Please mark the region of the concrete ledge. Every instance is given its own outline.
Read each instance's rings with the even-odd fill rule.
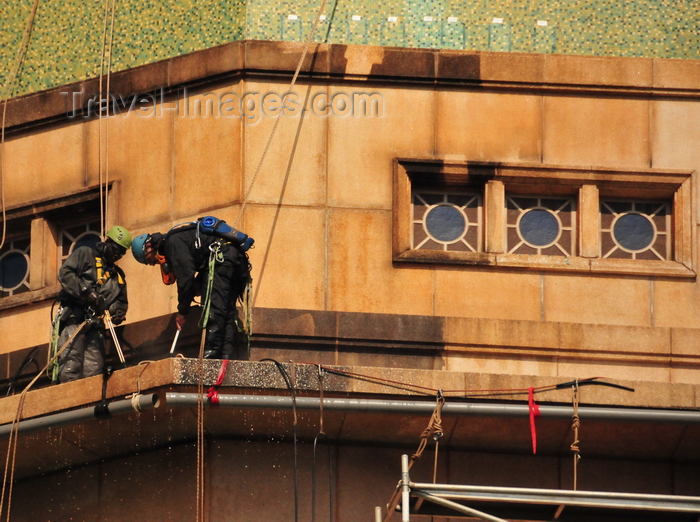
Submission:
[[[700,329],[568,323],[562,322],[358,313],[326,311],[257,308],[254,313],[254,332],[251,342],[251,360],[268,358],[286,362],[290,360],[333,365],[370,367],[380,369],[439,371],[444,369],[473,371],[496,374],[509,373],[515,376],[534,374],[553,377],[581,372],[578,376],[604,375],[617,377],[626,376],[651,382],[700,384]],[[128,323],[122,328],[128,363],[167,358],[175,329],[173,315],[167,315],[135,323]],[[199,350],[200,334],[193,320],[179,337],[177,352],[196,359]],[[0,374],[10,380],[32,348],[0,355]],[[46,363],[47,348],[37,347],[36,361],[42,368]],[[17,385],[20,390],[32,375],[26,373]],[[108,363],[118,366],[114,354],[109,354]],[[480,366],[479,361],[491,361],[488,368]],[[45,377],[40,384],[47,384]]]
[[[526,401],[528,388],[552,387],[572,381],[578,378],[501,375],[393,368],[361,367],[328,365],[323,375],[323,392],[329,396],[410,396],[428,398],[434,397],[434,390],[442,389],[450,400],[488,398],[501,401]],[[200,365],[199,360],[179,357],[144,364],[116,371],[107,382],[107,399],[121,398],[139,390],[143,393],[161,393],[171,390],[196,392]],[[601,386],[581,386],[581,403],[590,405],[644,407],[676,409],[698,408],[699,385],[642,382],[638,381],[605,381],[633,388],[634,392]],[[102,377],[98,376],[30,391],[26,397],[22,418],[30,418],[60,411],[93,405],[101,401]],[[242,389],[255,394],[287,394],[288,386],[278,366],[272,362],[231,361],[219,393],[227,393],[226,388]],[[314,364],[296,364],[294,366],[295,388],[300,393],[316,397],[319,391],[319,367]],[[537,395],[537,403],[571,403],[571,388],[567,386],[562,389],[545,391]],[[16,414],[20,395],[0,399],[0,425],[12,422]],[[207,388],[215,383],[222,361],[207,360],[203,362],[204,374],[203,384]],[[290,373],[290,363],[280,363],[281,367]]]

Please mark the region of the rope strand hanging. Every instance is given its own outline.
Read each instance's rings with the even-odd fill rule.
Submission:
[[[2,116],[2,120],[0,124],[0,206],[2,209],[2,231],[0,235],[0,250],[4,246],[6,238],[6,210],[5,199],[4,166],[5,158],[4,151],[7,105],[9,100],[12,96],[15,87],[15,83],[19,75],[28,48],[35,19],[39,4],[39,0],[35,0],[32,6],[21,42],[17,52],[14,64],[5,81],[2,92],[0,95],[0,100],[3,104]]]
[[[318,368],[319,398],[319,431],[314,439],[313,448],[312,483],[312,501],[311,522],[316,522],[316,516],[317,466],[317,447],[320,436],[325,439],[328,450],[328,479],[329,501],[329,521],[333,522],[333,512],[334,508],[333,497],[333,477],[332,454],[332,448],[328,437],[324,430],[323,413],[323,386],[324,372],[319,363]]]
[[[70,346],[87,322],[85,321],[79,325],[75,331],[63,345],[47,363],[43,370],[40,371],[25,388],[20,395],[17,410],[11,426],[6,459],[2,491],[0,495],[0,515],[5,505],[6,491],[7,489],[7,522],[10,520],[11,506],[16,458],[19,424],[22,415],[27,393],[38,380],[58,358],[65,349]]]
[[[409,463],[409,469],[418,458],[420,458],[423,452],[427,446],[428,440],[431,436],[436,443],[437,444],[442,437],[443,433],[441,422],[441,412],[445,402],[445,397],[439,389],[436,398],[436,406],[426,429],[421,433],[420,438],[421,439],[417,450],[410,458]]]
[[[104,130],[105,136],[103,148],[103,116],[111,113],[110,92],[111,64],[112,59],[114,26],[116,7],[116,0],[105,0],[101,55],[100,60],[99,83],[98,128],[98,168],[100,211],[100,233],[103,238],[106,231],[106,224],[108,216],[108,191],[109,177],[108,173],[109,163],[109,150],[108,133],[109,125],[106,125]],[[107,60],[107,83],[106,92],[103,91],[103,79],[105,75],[105,60]],[[112,3],[111,10],[111,23],[107,24],[110,17],[110,2]],[[107,39],[108,25],[110,26],[110,35]]]
[[[572,428],[574,435],[574,440],[570,447],[573,453],[573,490],[577,490],[577,480],[578,462],[580,459],[579,437],[580,419],[578,412],[579,396],[579,386],[577,380],[572,388],[573,392],[572,404],[573,404]]]
[[[271,144],[274,135],[275,135],[280,119],[279,113],[275,118],[275,122],[269,136],[259,162],[255,171],[253,177],[249,186],[245,193],[243,201],[239,212],[234,223],[234,227],[237,227],[239,221],[243,213],[256,180],[262,167],[263,163]],[[282,98],[282,102],[291,94],[300,73],[304,61],[321,17],[326,5],[327,0],[322,0],[320,7],[311,30],[307,38],[302,54],[298,63],[291,82],[286,93]]]
[[[204,484],[205,472],[205,459],[204,455],[205,447],[204,418],[204,401],[205,397],[204,390],[204,350],[206,338],[206,329],[202,329],[198,361],[198,378],[197,425],[197,468],[196,491],[196,522],[205,522]]]

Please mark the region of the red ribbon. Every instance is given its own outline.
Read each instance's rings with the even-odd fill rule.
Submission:
[[[224,379],[229,361],[226,359],[222,361],[222,362],[217,379],[214,385],[209,389],[207,393],[207,397],[211,406],[219,406],[219,397],[217,388],[220,386]]]
[[[530,423],[532,442],[533,454],[536,454],[536,448],[537,444],[536,435],[536,430],[535,419],[540,416],[540,412],[539,407],[534,401],[534,388],[530,387],[528,390],[528,403],[529,409]]]

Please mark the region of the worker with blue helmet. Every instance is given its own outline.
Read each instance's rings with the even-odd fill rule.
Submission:
[[[167,284],[177,283],[178,295],[178,305],[175,320],[178,329],[182,329],[190,312],[192,302],[196,295],[202,294],[202,314],[199,325],[206,330],[205,359],[219,359],[243,358],[244,354],[239,346],[239,320],[236,305],[250,281],[250,264],[245,249],[251,246],[253,240],[233,229],[239,236],[219,236],[204,218],[196,222],[184,223],[173,228],[166,235],[159,233],[142,234],[134,238],[131,249],[134,257],[139,263],[150,265],[160,265],[163,282]]]

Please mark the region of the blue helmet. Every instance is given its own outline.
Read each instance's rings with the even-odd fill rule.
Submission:
[[[150,234],[141,234],[136,237],[132,240],[131,247],[132,253],[134,257],[139,263],[146,264],[146,257],[145,246],[150,238]]]

